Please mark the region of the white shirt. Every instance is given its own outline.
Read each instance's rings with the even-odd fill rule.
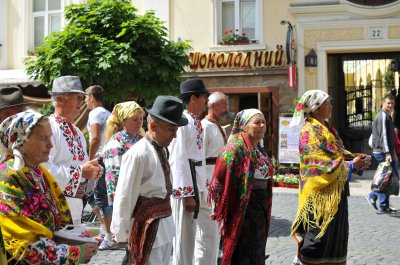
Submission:
[[[87,125],[87,129],[89,134],[89,139],[92,139],[92,135],[91,128],[92,125],[97,124],[101,125],[101,139],[99,147],[96,153],[100,153],[102,150],[105,143],[105,136],[104,132],[106,124],[107,119],[110,114],[110,112],[103,107],[99,106],[89,112]]]
[[[200,132],[195,124],[195,121],[189,113],[185,110],[183,113],[188,120],[188,125],[179,127],[176,138],[170,143],[169,148],[170,156],[169,160],[171,168],[173,183],[173,196],[176,198],[194,196],[193,183],[188,159],[202,162],[202,166],[195,166],[197,184],[199,192],[206,191],[206,186],[207,174],[205,168],[205,155],[203,147],[203,133]]]
[[[132,215],[136,205],[139,196],[150,198],[156,197],[164,199],[167,194],[164,172],[160,161],[156,151],[152,145],[144,138],[135,144],[135,147],[128,150],[122,157],[122,161],[120,173],[113,206],[113,213],[111,227],[111,232],[115,235],[117,242],[127,242],[131,232],[133,221]],[[161,219],[159,225],[156,238],[153,247],[154,248],[161,246],[172,241],[175,234],[175,227],[172,216]]]
[[[217,124],[214,123],[204,118],[201,122],[204,130],[204,143],[205,157],[207,158],[214,157],[218,157],[219,154],[221,150],[224,146],[225,145],[224,140],[224,138]],[[206,165],[207,177],[207,183],[210,183],[212,176],[214,171],[215,165]]]
[[[52,131],[52,135],[51,140],[54,147],[50,150],[49,161],[43,164],[50,172],[57,182],[67,199],[71,212],[73,220],[80,219],[81,213],[82,203],[81,199],[70,198],[75,196],[80,182],[84,182],[85,180],[82,176],[82,165],[89,160],[86,149],[87,147],[85,139],[79,128],[71,124],[72,126],[72,130],[71,128],[63,117],[52,115],[49,118]]]

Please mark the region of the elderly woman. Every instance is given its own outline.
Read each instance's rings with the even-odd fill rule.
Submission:
[[[103,150],[103,160],[105,167],[105,176],[109,206],[113,206],[114,197],[120,171],[122,156],[126,151],[142,138],[144,134],[142,129],[143,123],[144,110],[134,101],[130,101],[117,104],[108,118],[106,124],[106,144]],[[109,218],[104,218],[106,229],[106,235],[99,248],[101,250],[109,249],[116,244],[112,241],[112,235],[110,231],[110,227],[112,216]]]
[[[47,118],[38,113],[31,110],[27,110],[6,119],[0,126],[0,153],[2,161],[0,167],[0,222],[6,251],[12,265],[19,261],[19,264],[78,264],[82,261],[88,261],[97,251],[97,245],[88,243],[76,246],[57,244],[52,240],[54,232],[61,229],[65,225],[71,223],[71,217],[67,202],[55,180],[41,164],[48,161],[50,149],[52,148],[51,137],[52,133],[50,124]]]
[[[348,185],[352,171],[361,170],[370,165],[370,157],[362,159],[359,155],[351,161],[345,161],[345,155],[349,153],[345,150],[342,142],[336,130],[328,124],[327,120],[331,115],[332,106],[329,95],[319,90],[310,90],[305,93],[298,102],[292,121],[291,126],[299,125],[304,120],[304,113],[310,114],[301,130],[299,147],[300,157],[300,173],[299,202],[297,215],[292,226],[292,233],[298,244],[298,253],[293,264],[346,264],[348,236],[348,207],[347,203]]]
[[[223,252],[222,265],[235,264],[249,264],[258,265],[265,264],[265,250],[271,214],[272,196],[272,178],[274,167],[272,162],[260,145],[266,130],[266,123],[263,113],[256,109],[247,109],[238,113],[235,119],[232,131],[227,144],[222,150],[218,156],[212,180],[209,187],[209,201],[213,210],[211,218],[218,221],[223,242]]]

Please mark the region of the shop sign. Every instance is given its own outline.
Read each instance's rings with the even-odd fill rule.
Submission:
[[[282,46],[279,44],[276,51],[267,50],[263,50],[240,52],[214,52],[210,53],[194,52],[190,52],[189,56],[190,58],[190,67],[193,71],[204,70],[217,70],[240,69],[248,69],[271,68],[276,68],[281,67],[285,64],[283,58],[284,52]]]

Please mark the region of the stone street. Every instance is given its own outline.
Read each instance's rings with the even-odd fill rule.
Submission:
[[[363,177],[354,176],[350,184],[351,192],[349,199],[349,216],[350,230],[348,252],[348,265],[376,264],[385,265],[400,264],[400,234],[399,230],[400,218],[400,213],[379,215],[375,211],[365,200],[364,195],[369,191],[369,187],[373,172],[368,170]],[[294,239],[290,237],[290,230],[291,224],[295,216],[297,208],[297,189],[274,188],[274,192],[272,214],[272,218],[266,252],[270,257],[267,259],[266,264],[281,264],[290,265],[296,253],[297,247]],[[121,263],[124,254],[123,250],[111,250],[109,251],[99,251],[89,264],[93,265],[108,264],[112,265]],[[391,205],[399,210],[400,207],[400,200],[398,196],[391,196]]]

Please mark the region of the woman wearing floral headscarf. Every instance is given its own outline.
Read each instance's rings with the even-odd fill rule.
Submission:
[[[291,126],[299,125],[303,120],[305,114],[309,115],[301,129],[299,146],[300,160],[300,170],[299,203],[297,215],[292,226],[292,233],[298,244],[298,252],[293,264],[346,264],[348,236],[348,213],[347,204],[348,184],[352,171],[361,170],[370,165],[370,158],[361,159],[359,155],[349,162],[345,162],[345,155],[350,153],[344,149],[343,144],[336,130],[325,121],[330,118],[332,106],[328,94],[320,90],[310,90],[305,93],[298,102],[294,116],[291,122]]]
[[[54,232],[61,229],[64,225],[72,223],[71,217],[67,202],[55,180],[51,175],[40,163],[48,161],[50,149],[52,148],[52,143],[50,138],[52,134],[50,124],[47,118],[40,114],[31,110],[27,110],[6,119],[0,126],[0,153],[1,157],[0,174],[0,221],[5,247],[10,264],[28,264],[32,265],[39,264],[78,264],[82,261],[88,261],[97,251],[97,245],[90,243],[77,246],[62,244],[57,244],[52,240]]]
[[[131,147],[142,138],[144,134],[142,129],[143,123],[144,110],[134,101],[130,101],[117,104],[108,118],[106,124],[106,144],[103,150],[103,160],[105,167],[105,177],[109,204],[111,207],[113,203],[121,165],[122,155]],[[101,250],[109,249],[116,244],[112,241],[112,235],[110,231],[110,226],[112,217],[110,215],[108,218],[104,218],[106,229],[106,235],[99,248]]]
[[[265,249],[271,215],[272,195],[272,178],[274,167],[272,162],[260,145],[266,130],[266,123],[263,113],[256,109],[246,109],[236,115],[232,131],[227,144],[222,150],[218,156],[212,180],[209,187],[209,201],[213,210],[211,217],[219,223],[221,236],[223,243],[223,250],[222,265],[249,264],[257,265],[265,263]]]

